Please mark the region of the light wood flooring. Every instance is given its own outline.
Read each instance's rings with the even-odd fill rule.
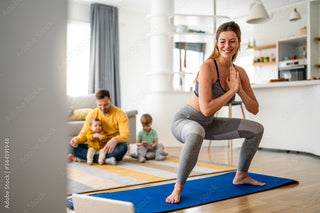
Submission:
[[[314,212],[320,212],[320,157],[304,154],[291,153],[272,151],[258,150],[254,158],[250,168],[250,172],[287,178],[299,181],[299,184],[294,184],[254,194],[239,197],[212,203],[192,208],[176,211],[180,213],[188,213],[195,212],[199,213],[216,212],[257,212],[261,213],[278,212],[301,212],[305,213]],[[226,164],[231,163],[230,154],[227,148],[220,147],[216,148],[212,148],[208,151],[205,146],[201,151],[199,156],[199,160],[209,161]],[[237,165],[239,154],[239,147],[233,150],[233,165]],[[182,148],[166,148],[167,152],[173,155],[179,155]]]
[[[198,213],[225,212],[230,213],[235,212],[252,213],[256,212],[263,213],[277,212],[300,213],[316,213],[320,212],[320,157],[301,153],[290,153],[275,151],[258,150],[254,158],[249,171],[251,172],[297,180],[300,184],[293,184],[262,192],[239,197],[203,205],[176,211],[178,213]],[[208,151],[207,147],[202,148],[199,156],[199,160],[215,162],[216,163],[237,165],[239,154],[239,148],[233,148],[233,158],[227,147],[213,147]],[[181,147],[177,148],[166,148],[165,151],[174,156],[179,156],[181,151]],[[147,184],[143,186],[128,187],[123,190],[145,187],[148,186],[159,185],[159,183],[154,184]],[[111,192],[110,189],[104,192]]]

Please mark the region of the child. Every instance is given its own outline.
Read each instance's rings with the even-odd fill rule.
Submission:
[[[162,144],[158,144],[158,139],[157,132],[153,129],[151,127],[152,123],[152,119],[151,115],[147,114],[143,114],[140,121],[143,127],[143,128],[138,134],[136,143],[137,147],[137,155],[139,162],[143,163],[147,159],[164,160],[166,157],[167,153],[164,152],[164,147]]]
[[[93,118],[90,122],[90,129],[87,134],[88,145],[87,160],[87,164],[91,165],[93,161],[93,158],[95,154],[99,154],[99,159],[98,161],[101,166],[104,162],[106,155],[106,154],[103,150],[103,149],[106,144],[106,137],[105,133],[101,131],[102,129],[101,121],[97,118]]]

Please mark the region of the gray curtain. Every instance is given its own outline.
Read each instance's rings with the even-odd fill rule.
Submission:
[[[119,49],[118,26],[118,9],[114,7],[100,4],[91,4],[90,12],[91,30],[91,39],[90,62],[89,91],[89,93],[94,93],[101,88],[109,90],[112,100],[113,104],[120,107],[120,90],[119,67]]]

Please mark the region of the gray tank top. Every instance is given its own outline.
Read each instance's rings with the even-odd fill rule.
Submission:
[[[222,87],[220,83],[219,77],[219,73],[217,63],[215,59],[214,62],[216,67],[217,75],[217,80],[216,82],[212,84],[211,88],[212,92],[212,100],[213,100],[221,96],[227,92],[222,88]],[[194,90],[194,94],[198,97],[199,97],[199,83],[200,82],[196,81]],[[235,97],[235,95],[228,101],[227,105],[228,104],[234,101]]]

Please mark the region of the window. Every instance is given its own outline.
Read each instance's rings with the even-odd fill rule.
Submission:
[[[175,91],[191,91],[192,89],[194,79],[199,70],[200,66],[204,62],[205,48],[205,43],[192,43],[180,42],[176,42],[174,52],[174,70],[173,83],[173,87]]]
[[[67,95],[72,96],[83,95],[88,94],[89,65],[90,55],[90,23],[78,22],[70,22],[67,26]]]

